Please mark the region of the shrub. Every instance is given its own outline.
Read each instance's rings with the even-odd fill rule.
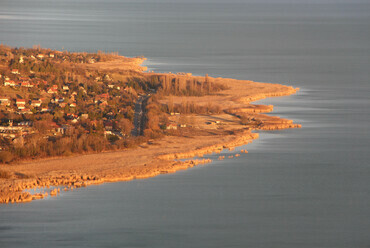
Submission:
[[[0,170],[0,178],[9,179],[11,176],[12,175],[8,172],[3,170]]]
[[[107,140],[108,138],[109,142],[113,143],[118,140],[119,140],[119,137],[115,135],[107,135]]]
[[[18,172],[15,172],[16,177],[20,179],[26,179],[33,178],[33,176]]]
[[[240,122],[242,125],[246,125],[250,123],[250,120],[248,116],[244,115],[243,114],[240,118]]]
[[[8,163],[12,161],[14,157],[13,154],[8,151],[3,151],[1,152],[0,153],[0,162],[3,163]]]

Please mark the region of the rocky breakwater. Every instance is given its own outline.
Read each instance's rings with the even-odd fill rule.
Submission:
[[[194,150],[185,152],[174,153],[170,154],[166,154],[158,156],[158,159],[167,160],[181,159],[197,157],[201,157],[206,154],[210,154],[214,152],[216,153],[220,153],[223,149],[231,149],[238,146],[244,145],[250,143],[253,139],[257,139],[258,138],[258,134],[257,133],[253,133],[248,129],[246,130],[240,131],[233,135],[233,138],[229,141],[225,143],[221,144],[217,144],[205,147],[198,148]]]
[[[260,122],[260,124],[254,129],[263,130],[278,130],[292,128],[300,128],[302,127],[301,124],[296,124],[291,120],[282,118],[275,116],[264,115],[260,114],[257,118],[259,118],[256,120]]]
[[[301,124],[296,124],[292,122],[286,121],[288,122],[281,121],[283,122],[275,123],[265,123],[261,124],[258,128],[260,130],[278,130],[292,128],[300,128],[302,127]]]
[[[191,160],[182,161],[178,161],[172,162],[170,166],[166,168],[162,168],[160,172],[160,174],[175,173],[176,171],[185,170],[187,169],[195,166],[207,164],[212,162],[212,160],[210,159],[189,159]]]
[[[248,96],[240,97],[237,101],[245,103],[248,103],[264,99],[270,97],[275,97],[286,96],[294,94],[299,91],[299,88],[295,88],[290,86],[284,86],[284,88],[281,84],[282,87],[278,89],[278,90],[274,92],[262,93],[256,93],[250,96]]]
[[[74,188],[85,187],[92,184],[99,184],[105,182],[97,176],[93,176],[84,174],[79,175],[77,174],[71,174],[69,175],[65,175],[41,178],[41,177],[29,179],[19,179],[5,180],[1,182],[0,189],[0,203],[16,203],[27,202],[38,199],[41,199],[49,195],[54,196],[60,193],[60,188],[49,189],[52,187],[64,186],[66,190],[72,189]],[[43,189],[44,192],[31,194],[30,192],[26,192],[25,190],[32,189],[36,189],[38,188]]]
[[[202,158],[194,159],[190,159],[183,161],[176,161],[177,159],[181,159],[198,157],[202,157],[207,154],[218,153],[225,149],[230,149],[228,150],[233,151],[235,147],[241,146],[249,143],[253,140],[258,138],[259,135],[257,133],[253,133],[248,129],[236,132],[233,136],[229,141],[222,144],[217,144],[209,146],[198,148],[194,150],[185,152],[174,153],[161,155],[157,157],[161,162],[163,164],[169,163],[171,166],[162,166],[159,174],[169,173],[173,173],[180,170],[184,170],[195,166],[207,164],[212,162],[212,160],[207,158],[201,159]],[[244,154],[248,152],[243,150]],[[239,153],[236,157],[240,157]]]
[[[256,105],[250,104],[246,107],[240,108],[233,108],[225,110],[226,113],[237,116],[240,116],[244,114],[264,113],[268,113],[273,111],[273,105]]]

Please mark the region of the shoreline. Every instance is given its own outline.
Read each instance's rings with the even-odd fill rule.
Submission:
[[[55,196],[59,193],[51,189],[46,194],[38,193],[32,195],[28,192],[24,192],[25,189],[32,189],[40,187],[63,186],[66,191],[75,188],[111,182],[125,181],[148,178],[163,174],[172,173],[202,164],[213,162],[209,159],[192,159],[211,153],[219,153],[224,149],[230,149],[247,144],[258,138],[258,134],[251,131],[256,130],[277,130],[291,128],[301,128],[300,124],[294,124],[292,120],[284,119],[275,116],[262,114],[273,111],[273,105],[256,105],[250,103],[270,97],[285,96],[296,93],[299,89],[278,84],[263,83],[225,78],[212,78],[217,82],[227,85],[229,89],[221,91],[217,96],[185,97],[188,101],[196,100],[198,104],[206,104],[210,102],[222,105],[224,113],[216,115],[195,115],[197,128],[202,131],[201,135],[169,136],[154,141],[141,144],[138,148],[79,155],[73,155],[69,157],[44,158],[21,162],[10,165],[0,165],[1,169],[21,176],[24,178],[10,179],[0,179],[0,203],[13,203],[28,202],[46,197],[48,195]],[[258,128],[245,126],[240,124],[240,115],[247,115],[252,119],[259,119]],[[222,125],[208,125],[209,120],[222,120]],[[144,77],[155,75],[165,75],[162,73],[142,72]],[[178,102],[184,101],[184,97],[171,97],[171,101]],[[185,77],[182,75],[166,73],[172,77]],[[109,68],[109,64],[105,62],[103,68]],[[203,78],[199,76],[189,76],[193,78]],[[177,161],[177,159],[188,159],[184,161]],[[118,65],[116,60],[113,65]],[[99,66],[97,62],[94,66]]]

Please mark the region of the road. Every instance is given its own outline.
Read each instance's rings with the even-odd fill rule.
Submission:
[[[137,136],[142,135],[143,131],[144,122],[145,116],[144,114],[145,110],[145,106],[143,103],[151,96],[149,95],[144,95],[139,97],[135,104],[134,126],[134,128],[131,133],[132,136]]]

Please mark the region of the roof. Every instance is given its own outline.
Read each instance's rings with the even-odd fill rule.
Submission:
[[[109,98],[109,94],[108,93],[104,93],[99,95],[98,96],[98,97],[103,98]]]

